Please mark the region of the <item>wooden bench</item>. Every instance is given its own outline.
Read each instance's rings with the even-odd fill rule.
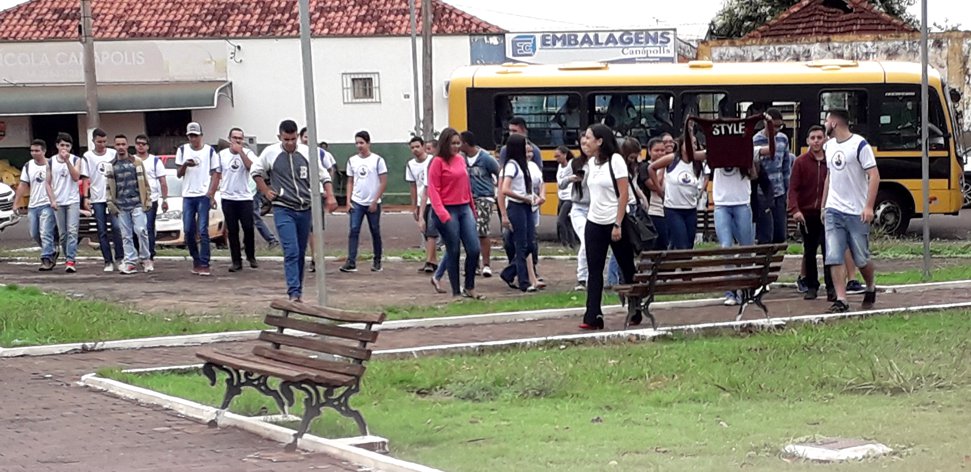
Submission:
[[[294,390],[305,394],[303,419],[288,449],[293,450],[313,419],[320,415],[322,408],[329,407],[356,422],[362,436],[368,435],[368,429],[362,415],[348,405],[350,398],[359,391],[361,378],[365,371],[364,362],[370,359],[372,352],[367,346],[376,340],[378,333],[371,328],[385,320],[385,314],[359,313],[279,300],[272,302],[271,307],[283,313],[266,315],[265,323],[275,329],[262,331],[257,339],[261,342],[247,354],[233,354],[211,349],[200,350],[196,355],[205,361],[202,371],[213,387],[217,380],[216,370],[226,373],[226,391],[220,409],[226,410],[233,399],[241,393],[243,387],[250,387],[272,398],[283,413],[295,403]],[[325,320],[343,323],[360,323],[365,325],[363,329],[340,326]],[[284,333],[285,329],[313,334],[300,336]],[[278,386],[271,385],[270,379],[279,379]]]
[[[634,283],[614,286],[614,290],[626,299],[628,310],[624,328],[637,323],[645,316],[649,318],[653,327],[657,328],[656,320],[650,310],[650,306],[658,295],[673,295],[711,292],[740,291],[742,298],[736,320],[740,320],[747,305],[753,303],[760,307],[768,319],[768,309],[761,300],[768,285],[778,280],[787,244],[744,246],[703,250],[685,250],[651,251],[641,253],[638,263]]]

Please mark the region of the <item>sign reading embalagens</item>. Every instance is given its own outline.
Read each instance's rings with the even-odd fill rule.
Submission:
[[[505,38],[507,59],[533,63],[559,63],[579,61],[620,62],[677,62],[676,29],[657,29],[655,30],[631,30],[574,32],[507,33]]]

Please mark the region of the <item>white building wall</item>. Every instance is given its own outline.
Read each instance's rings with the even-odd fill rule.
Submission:
[[[108,140],[109,146],[113,145],[115,135],[122,134],[127,135],[130,146],[134,146],[134,140],[136,135],[146,133],[145,124],[144,113],[141,112],[137,113],[104,113],[100,114],[101,127],[108,135]],[[87,124],[85,115],[78,115],[78,130],[80,143],[74,147],[88,147],[87,136]]]
[[[410,37],[381,37],[377,38],[314,38],[313,49],[319,138],[331,142],[352,142],[354,133],[363,129],[369,130],[374,142],[406,142],[414,125]],[[229,62],[228,75],[233,84],[234,101],[232,106],[223,98],[215,110],[195,110],[192,117],[201,123],[209,136],[222,136],[233,126],[241,126],[248,135],[255,135],[261,144],[275,141],[278,123],[283,119],[292,118],[302,126],[305,122],[299,39],[257,39],[233,41],[241,47],[239,63]],[[444,96],[444,84],[456,68],[470,64],[469,36],[449,36],[434,38],[434,65],[435,129],[440,130],[447,126],[447,100]],[[343,103],[342,74],[375,72],[379,74],[380,103]]]
[[[0,117],[0,121],[5,122],[5,136],[0,143],[0,147],[18,148],[23,147],[28,147],[33,138],[31,129],[30,117],[16,116],[10,116],[6,117]]]

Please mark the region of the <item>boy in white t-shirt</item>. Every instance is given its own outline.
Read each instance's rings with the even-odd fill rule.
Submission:
[[[180,146],[176,154],[177,175],[182,179],[183,218],[183,232],[186,246],[193,260],[192,274],[207,276],[211,274],[210,267],[209,210],[218,208],[214,196],[219,186],[220,169],[218,156],[212,147],[204,143],[202,129],[199,123],[193,122],[188,124],[186,133],[189,143]],[[196,233],[200,238],[196,243]]]
[[[424,140],[417,136],[410,139],[409,146],[413,158],[407,162],[405,172],[405,180],[409,183],[411,203],[413,216],[425,241],[426,262],[417,272],[434,273],[438,267],[436,241],[439,235],[436,225],[430,222],[430,204],[426,204],[427,172],[433,156],[426,153]]]
[[[30,146],[30,152],[32,159],[25,164],[22,170],[19,184],[15,193],[14,203],[19,205],[24,195],[29,195],[28,207],[17,207],[18,214],[28,214],[28,230],[32,238],[41,248],[41,271],[51,271],[54,266],[54,244],[55,222],[54,208],[56,207],[56,201],[49,178],[49,165],[45,156],[47,147],[44,140],[33,140]]]
[[[872,149],[865,139],[849,130],[849,113],[844,110],[831,110],[826,119],[826,131],[831,138],[823,145],[828,171],[824,187],[823,198],[825,233],[825,265],[830,267],[837,298],[829,311],[834,314],[848,311],[846,284],[847,275],[844,263],[844,253],[849,250],[866,283],[862,309],[871,309],[875,303],[875,268],[870,256],[868,241],[869,227],[873,219],[875,201],[880,181],[880,177]]]
[[[358,154],[349,158],[346,169],[347,177],[348,213],[350,217],[350,224],[347,261],[339,268],[343,272],[357,272],[356,264],[361,226],[366,216],[373,243],[374,258],[371,270],[376,273],[382,271],[382,243],[380,230],[381,200],[387,185],[387,168],[384,158],[370,151],[371,137],[367,131],[360,131],[355,136],[355,142]]]
[[[135,139],[136,157],[143,162],[145,173],[150,189],[150,199],[152,203],[150,210],[146,213],[150,260],[154,260],[156,253],[156,224],[157,216],[160,209],[163,214],[169,210],[167,201],[168,191],[164,162],[157,156],[149,153],[150,143],[148,137],[144,134],[138,134]]]
[[[49,160],[51,169],[49,176],[56,203],[55,217],[59,236],[59,245],[64,252],[66,260],[65,269],[68,273],[76,272],[76,263],[80,209],[80,193],[79,182],[89,176],[84,160],[75,155],[71,154],[73,139],[68,133],[58,133],[56,140],[57,153]]]
[[[104,272],[111,272],[115,270],[115,263],[120,264],[124,259],[122,239],[120,231],[108,228],[108,222],[112,220],[107,210],[106,177],[112,161],[116,158],[116,150],[107,147],[107,132],[97,127],[92,133],[92,140],[94,144],[94,149],[88,150],[84,155],[88,172],[88,197],[85,203],[85,210],[93,211],[96,221],[99,243],[104,263]],[[112,244],[115,248],[112,253]]]
[[[232,128],[229,133],[230,147],[219,152],[221,203],[227,229],[232,264],[228,272],[237,272],[242,270],[242,254],[239,237],[241,228],[243,236],[243,246],[250,268],[259,268],[255,255],[255,238],[253,216],[253,196],[249,184],[249,171],[257,156],[250,150],[244,147],[245,136],[241,128]]]

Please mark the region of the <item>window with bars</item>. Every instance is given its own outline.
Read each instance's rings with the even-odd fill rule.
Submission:
[[[343,99],[344,103],[381,103],[380,93],[379,78],[379,73],[342,73],[343,91]]]

